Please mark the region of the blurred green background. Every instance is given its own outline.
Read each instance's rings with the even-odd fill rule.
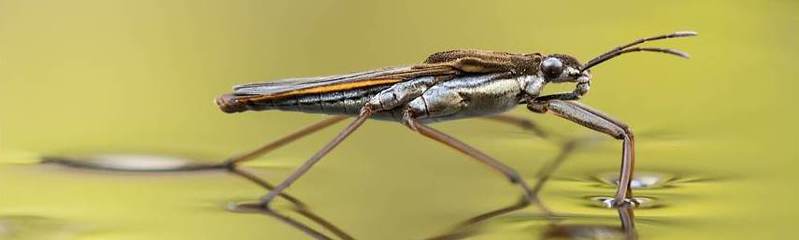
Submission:
[[[224,209],[229,203],[256,199],[264,191],[250,182],[222,172],[143,174],[79,170],[37,163],[43,154],[143,153],[183,156],[214,163],[324,118],[318,115],[282,112],[222,114],[212,100],[237,84],[290,77],[335,74],[420,62],[432,52],[460,48],[572,54],[584,61],[618,45],[640,37],[682,30],[699,31],[699,38],[670,40],[650,45],[679,48],[692,54],[690,61],[649,53],[627,55],[595,68],[592,92],[582,101],[629,123],[637,134],[638,170],[668,180],[662,187],[636,191],[638,196],[652,198],[657,207],[635,209],[637,233],[645,239],[772,239],[792,235],[799,210],[796,205],[797,159],[796,137],[798,68],[793,66],[799,56],[799,1],[326,1],[104,1],[26,1],[0,0],[0,239],[305,239],[306,234],[265,215],[232,213]],[[443,146],[428,141],[396,123],[374,121],[368,123],[289,190],[316,212],[358,239],[421,239],[440,234],[464,219],[514,202],[519,191],[479,164]],[[620,150],[617,142],[552,116],[532,114],[522,107],[511,114],[532,119],[546,129],[569,137],[602,139],[571,155],[540,196],[555,213],[587,215],[552,223],[535,217],[535,207],[489,221],[474,239],[536,239],[555,224],[619,225],[615,210],[594,207],[590,197],[612,195],[613,187],[596,179],[616,171]],[[559,146],[522,130],[482,120],[463,120],[434,125],[518,169],[532,183],[539,168],[558,153]],[[249,163],[246,167],[272,183],[281,179],[334,135],[341,124]]]

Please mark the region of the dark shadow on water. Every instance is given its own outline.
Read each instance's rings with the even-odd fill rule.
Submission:
[[[485,212],[458,223],[448,232],[428,238],[437,240],[450,239],[461,239],[481,234],[486,223],[501,216],[534,206],[536,215],[524,217],[524,221],[544,221],[548,224],[539,237],[543,239],[569,239],[580,238],[603,239],[637,239],[633,206],[617,207],[620,225],[616,226],[596,224],[568,224],[563,221],[573,219],[586,219],[586,217],[572,214],[559,214],[549,209],[538,195],[560,165],[582,144],[592,141],[593,140],[571,140],[563,142],[559,153],[555,158],[542,167],[536,177],[537,183],[532,189],[535,197],[531,200],[521,199],[513,204]],[[171,172],[204,170],[213,171],[226,171],[234,175],[245,179],[267,190],[272,190],[274,186],[261,178],[243,169],[223,164],[201,164],[186,159],[147,155],[126,155],[101,155],[93,157],[45,157],[42,162],[77,168],[110,171],[143,172]],[[263,207],[257,203],[249,203],[231,204],[228,211],[263,214],[271,217],[316,239],[332,239],[332,235],[339,239],[355,239],[354,237],[321,216],[313,212],[305,203],[293,196],[283,192],[280,197],[291,203],[290,211],[313,223],[313,227],[280,211]],[[141,162],[133,161],[138,158]]]

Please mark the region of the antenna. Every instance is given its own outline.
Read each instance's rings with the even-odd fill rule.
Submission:
[[[689,37],[699,35],[695,32],[691,31],[682,31],[669,34],[660,35],[641,39],[635,41],[615,48],[605,53],[600,55],[589,61],[584,65],[581,71],[585,71],[601,63],[623,54],[633,52],[647,51],[648,52],[657,52],[669,54],[685,58],[688,58],[688,54],[677,50],[664,48],[632,47],[646,42],[659,40],[672,38]]]

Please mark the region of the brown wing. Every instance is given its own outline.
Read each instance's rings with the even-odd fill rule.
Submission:
[[[478,73],[510,72],[516,74],[522,74],[535,72],[542,56],[538,53],[528,54],[518,54],[505,52],[467,49],[460,49],[434,53],[425,60],[425,64],[446,64],[465,72]]]
[[[234,95],[258,95],[273,96],[278,95],[326,92],[330,90],[347,89],[354,87],[366,87],[375,85],[390,84],[414,78],[425,76],[442,76],[455,75],[463,73],[479,73],[516,72],[521,67],[519,62],[531,61],[534,59],[527,55],[523,55],[504,52],[477,50],[452,50],[433,54],[422,64],[410,66],[394,67],[362,72],[340,75],[304,78],[296,78],[260,83],[240,85],[234,87]]]
[[[520,54],[509,53],[507,52],[492,51],[471,49],[457,49],[455,50],[445,51],[432,54],[425,61],[425,63],[431,64],[449,62],[468,57],[480,59],[486,61],[503,63],[507,63],[511,61],[512,57]]]
[[[459,73],[457,69],[444,65],[429,65],[424,67],[414,66],[394,67],[342,75],[338,75],[319,77],[286,79],[276,81],[235,86],[234,91],[234,95],[259,95],[265,97],[274,97],[313,93],[319,93],[378,85],[391,84],[423,76],[440,76],[455,75]]]

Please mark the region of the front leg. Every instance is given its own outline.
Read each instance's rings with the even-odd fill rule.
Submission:
[[[583,95],[587,94],[590,89],[590,82],[586,81],[582,81],[577,84],[575,89],[571,92],[563,93],[559,93],[548,95],[536,97],[533,101],[540,102],[546,102],[552,100],[575,101],[580,99]]]
[[[622,159],[619,182],[616,195],[614,201],[614,206],[622,206],[630,202],[632,195],[630,184],[633,173],[635,156],[634,151],[634,138],[632,132],[626,124],[611,118],[605,114],[574,101],[566,101],[554,99],[545,101],[534,101],[528,104],[528,108],[532,111],[540,113],[551,112],[556,115],[599,132],[607,134],[617,139],[622,140]]]

